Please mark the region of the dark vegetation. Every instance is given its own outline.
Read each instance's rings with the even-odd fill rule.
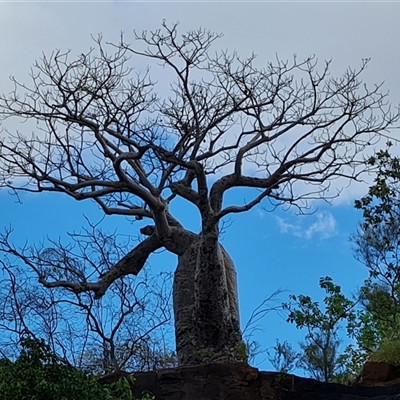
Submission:
[[[108,385],[100,385],[94,377],[86,372],[60,362],[57,356],[52,353],[47,345],[42,341],[26,338],[21,341],[22,350],[15,363],[3,358],[0,362],[0,398],[4,400],[46,400],[51,399],[74,400],[78,399],[85,400],[150,400],[155,398],[147,392],[139,399],[133,397],[130,388],[134,381],[134,377],[124,378],[115,383]]]

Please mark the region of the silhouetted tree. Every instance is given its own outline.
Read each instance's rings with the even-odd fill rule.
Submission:
[[[386,106],[387,98],[378,85],[369,90],[360,80],[366,61],[357,70],[349,69],[339,78],[329,77],[329,61],[319,68],[315,59],[270,62],[262,69],[256,67],[254,54],[245,60],[227,52],[211,53],[211,45],[220,36],[198,28],[178,37],[177,26],[163,23],[161,29],[135,36],[137,48],[123,41],[113,46],[114,54],[107,53],[100,37],[96,42],[98,48],[71,60],[70,52],[57,51],[36,63],[32,72],[32,87],[14,80],[15,91],[0,98],[0,116],[37,121],[37,131],[31,136],[4,130],[0,158],[0,185],[17,194],[22,191],[63,193],[79,201],[93,199],[105,213],[149,220],[151,224],[139,229],[146,238],[117,263],[95,277],[82,276],[79,272],[70,272],[67,279],[54,277],[38,269],[39,281],[47,288],[64,287],[76,293],[91,291],[100,299],[114,281],[126,275],[139,273],[150,254],[163,247],[178,256],[178,264],[174,279],[173,294],[177,351],[180,364],[194,364],[206,361],[226,361],[243,360],[243,345],[239,323],[236,275],[233,262],[219,241],[221,220],[231,214],[248,211],[266,199],[272,206],[295,205],[302,211],[310,199],[335,197],[339,192],[330,190],[333,180],[342,179],[345,185],[365,169],[363,151],[389,129],[399,116]],[[177,198],[185,199],[197,208],[202,223],[198,232],[190,232],[171,213],[170,205]],[[157,83],[151,80],[149,71],[133,74],[129,58],[152,61],[165,75],[158,76],[171,82],[169,93],[156,93]],[[233,188],[253,188],[254,196],[240,204],[225,204],[224,195]]]

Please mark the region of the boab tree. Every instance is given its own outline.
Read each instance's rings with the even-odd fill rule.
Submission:
[[[329,190],[332,179],[357,179],[363,167],[362,152],[399,117],[386,106],[386,96],[377,85],[370,91],[358,78],[367,65],[364,61],[358,70],[349,69],[338,79],[329,76],[329,61],[320,68],[313,57],[300,62],[295,58],[291,63],[278,60],[262,69],[256,67],[255,56],[245,59],[223,52],[211,55],[210,48],[219,35],[200,29],[178,36],[177,25],[169,26],[164,23],[160,30],[135,36],[137,48],[122,41],[112,46],[113,54],[107,53],[100,37],[96,41],[97,52],[93,49],[72,61],[70,53],[55,52],[36,63],[31,73],[32,87],[14,80],[15,88],[11,95],[1,97],[1,115],[36,121],[37,132],[30,137],[4,129],[1,152],[1,185],[16,192],[62,192],[77,200],[93,199],[105,213],[151,220],[139,230],[146,238],[110,269],[93,280],[76,274],[76,279],[52,279],[43,271],[38,280],[47,288],[63,287],[75,292],[93,291],[99,299],[115,280],[129,274],[138,274],[151,253],[163,247],[179,257],[174,279],[173,297],[178,358],[181,366],[207,361],[231,361],[243,358],[243,345],[240,332],[235,268],[232,260],[219,242],[221,220],[230,214],[248,211],[267,198],[273,207],[284,203],[307,208],[307,200],[335,196]],[[199,232],[190,232],[171,214],[170,205],[177,198],[185,199],[197,208],[201,221]],[[155,93],[158,84],[150,79],[149,72],[133,75],[130,61],[145,59],[161,70],[158,79],[170,79],[169,93]],[[233,188],[253,188],[254,197],[242,204],[226,205],[223,201],[224,193]]]

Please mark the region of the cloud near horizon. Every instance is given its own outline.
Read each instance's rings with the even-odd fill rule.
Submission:
[[[337,224],[335,219],[331,213],[324,211],[326,212],[317,212],[314,216],[314,221],[311,225],[307,226],[303,223],[297,222],[293,224],[286,222],[284,218],[277,217],[278,226],[279,226],[281,233],[287,233],[293,235],[297,237],[302,238],[309,240],[315,237],[322,239],[327,239],[332,237],[337,234]]]

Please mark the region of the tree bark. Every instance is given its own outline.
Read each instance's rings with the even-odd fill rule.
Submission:
[[[179,365],[195,365],[208,362],[223,362],[246,361],[245,347],[241,337],[238,306],[237,279],[233,262],[218,240],[213,245],[205,240],[205,236],[199,235],[183,255],[179,257],[178,265],[174,275],[173,294],[175,325],[176,345]]]

